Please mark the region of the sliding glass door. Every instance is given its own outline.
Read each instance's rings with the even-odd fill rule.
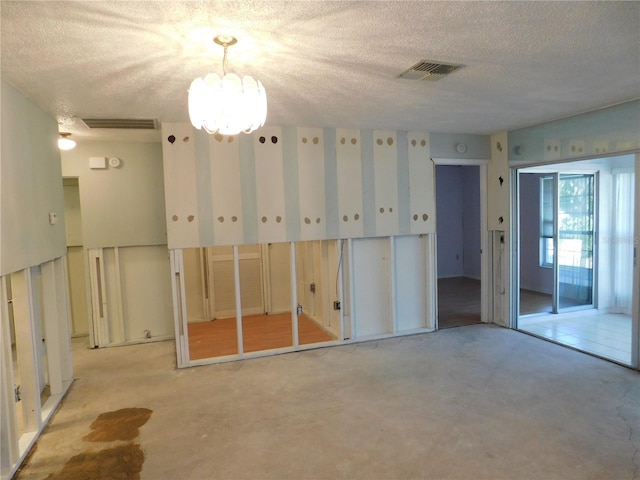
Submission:
[[[557,272],[555,276],[556,280],[555,311],[565,311],[574,307],[593,306],[594,273],[595,204],[595,174],[566,174],[560,173],[557,177],[557,218],[556,222],[557,230],[557,259],[554,266]]]
[[[578,307],[593,306],[595,252],[594,248],[595,228],[595,174],[556,173],[544,176],[540,180],[541,194],[540,215],[540,266],[553,269],[553,293],[552,312],[557,313]]]

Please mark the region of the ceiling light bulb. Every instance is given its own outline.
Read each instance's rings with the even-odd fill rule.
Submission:
[[[72,134],[65,132],[58,134],[60,135],[58,141],[58,148],[61,150],[70,150],[76,147],[76,142],[68,137]]]

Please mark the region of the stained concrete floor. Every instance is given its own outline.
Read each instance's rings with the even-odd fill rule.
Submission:
[[[124,445],[122,441],[100,445],[82,440],[101,413],[130,408],[149,409],[153,412],[135,440],[145,454],[141,479],[485,479],[640,479],[640,373],[510,330],[488,325],[474,325],[425,334],[176,371],[174,345],[170,342],[96,350],[84,349],[82,341],[74,340],[75,384],[37,445],[37,449],[17,478],[39,479],[58,474],[70,458],[83,452]]]

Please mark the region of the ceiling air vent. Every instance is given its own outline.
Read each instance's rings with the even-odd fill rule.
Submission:
[[[107,129],[135,129],[154,130],[158,128],[158,123],[156,119],[130,119],[108,118],[83,118],[82,120],[90,129],[98,128]]]
[[[402,73],[399,77],[402,78],[414,80],[419,80],[436,81],[464,67],[466,65],[445,63],[436,61],[425,60],[421,60]]]

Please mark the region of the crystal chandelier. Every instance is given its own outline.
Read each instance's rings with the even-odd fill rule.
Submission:
[[[240,77],[233,73],[227,73],[227,48],[237,43],[237,39],[231,36],[216,36],[213,41],[224,48],[223,67],[223,78],[215,73],[210,73],[203,78],[198,77],[191,84],[188,97],[188,105],[190,120],[193,126],[198,129],[203,129],[210,134],[217,133],[225,135],[234,135],[241,132],[249,133],[263,126],[266,118],[267,108],[266,94],[262,83],[249,76]]]

